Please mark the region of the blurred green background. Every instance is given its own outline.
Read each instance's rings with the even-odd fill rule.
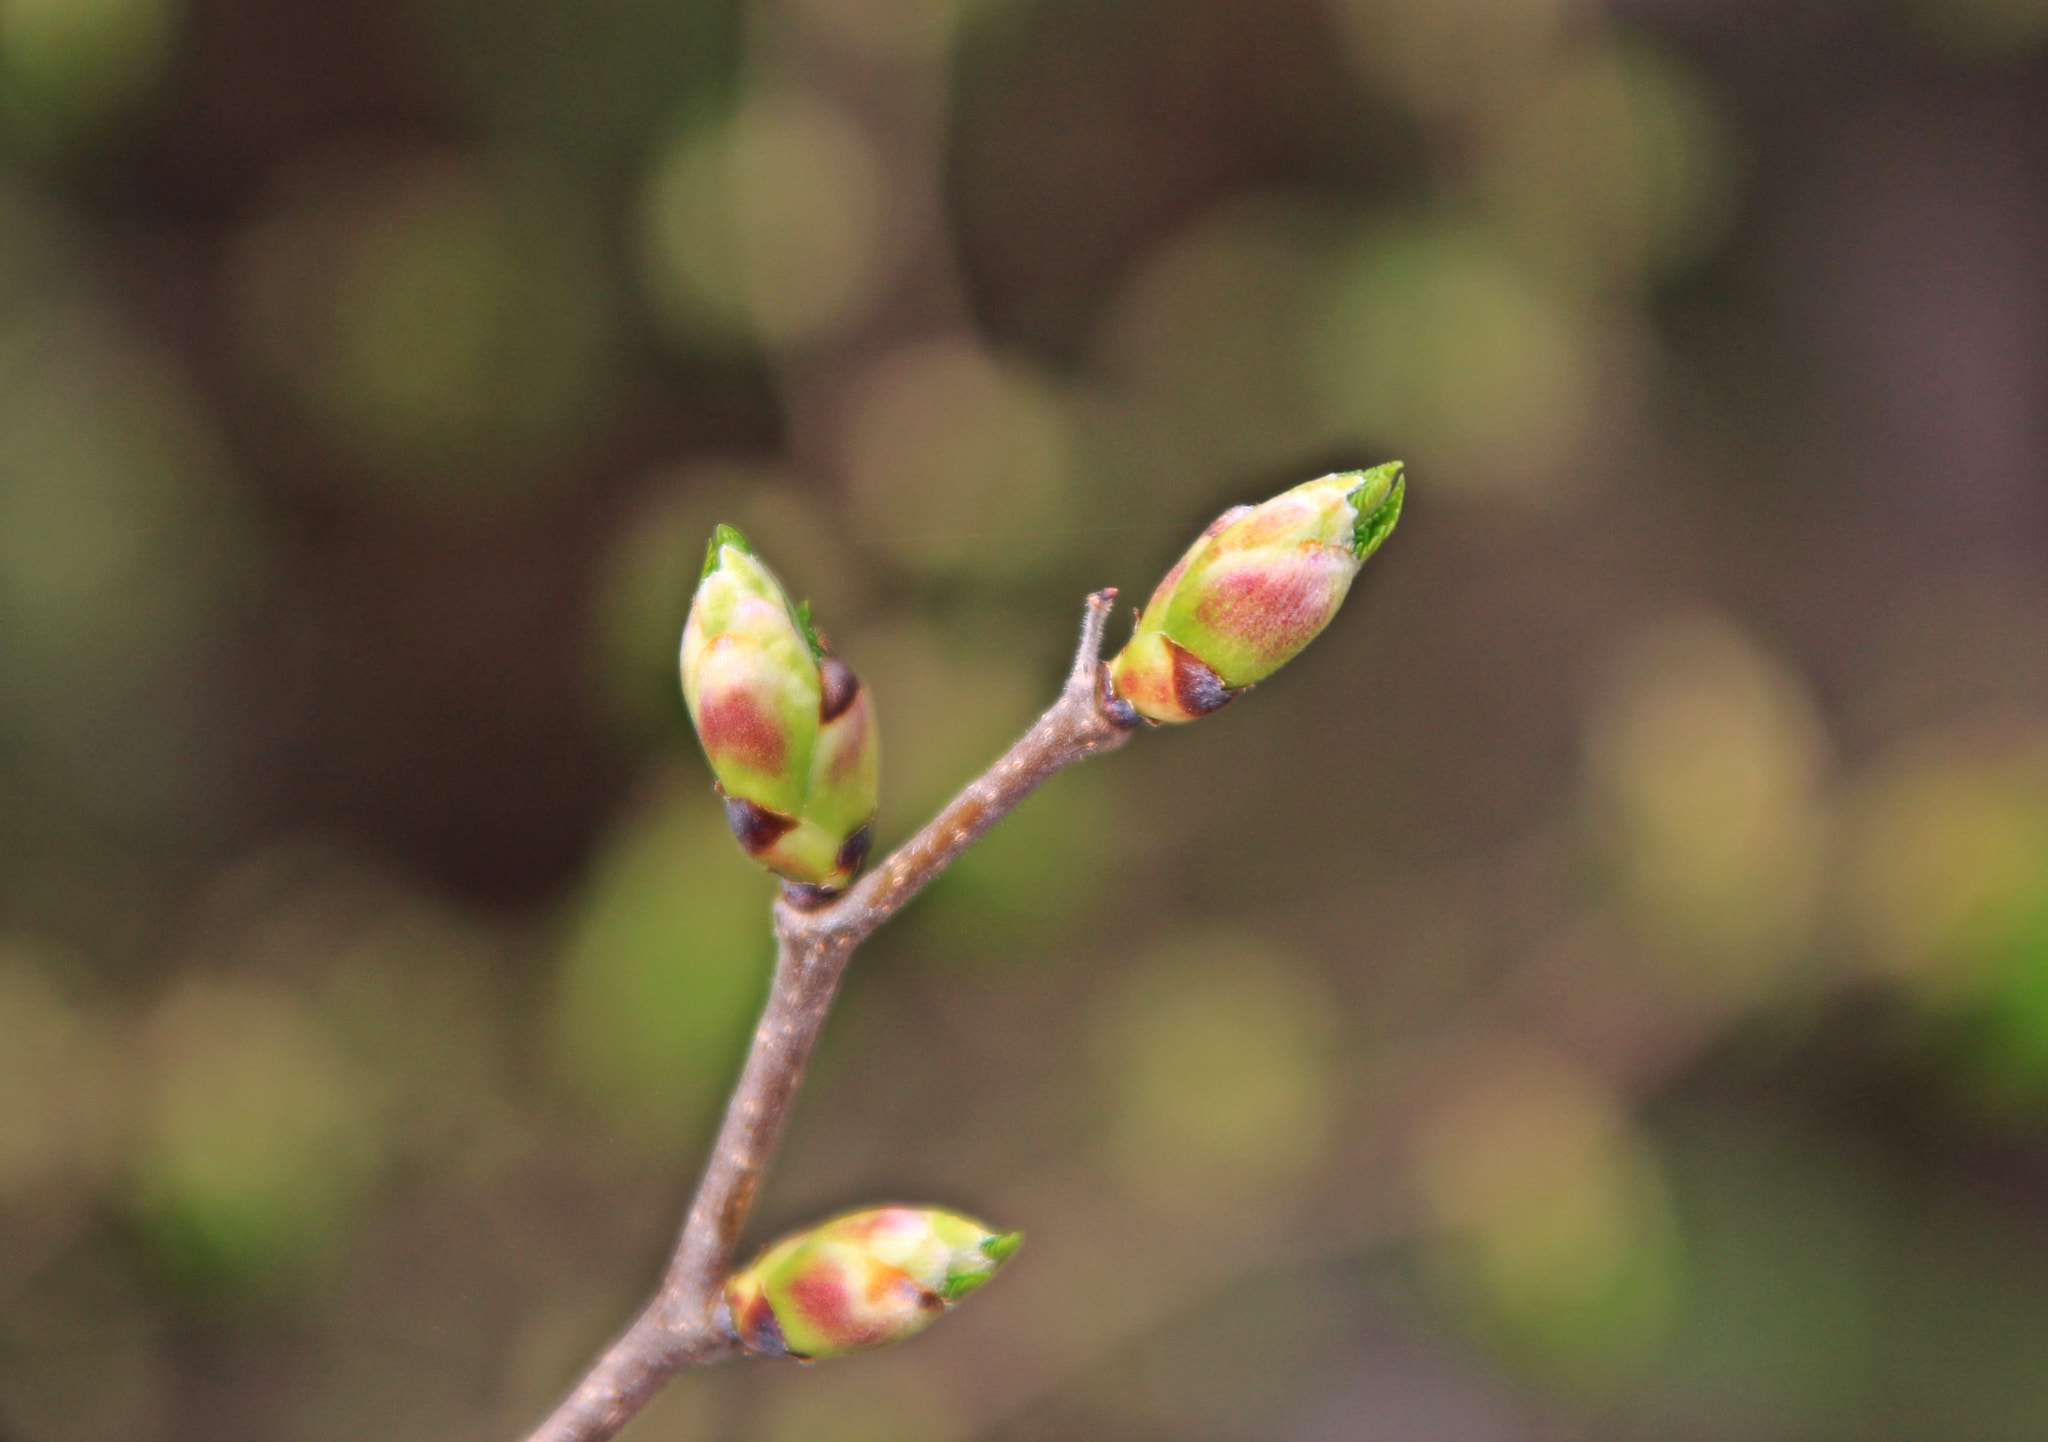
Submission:
[[[766,980],[768,883],[732,847],[675,694],[674,647],[706,534],[721,519],[749,532],[873,687],[886,740],[881,845],[901,839],[1051,699],[1089,588],[1139,596],[1211,514],[1340,465],[1406,458],[1410,513],[1323,640],[1251,699],[1056,779],[863,952],[759,1212],[754,1241],[844,1205],[906,1199],[961,1206],[1031,1238],[1000,1286],[896,1353],[809,1369],[738,1365],[684,1378],[627,1435],[643,1442],[1553,1442],[2022,1442],[2048,1433],[2048,2],[2034,0],[473,0],[0,0],[0,1440],[79,1442],[510,1438],[537,1418],[651,1287]]]

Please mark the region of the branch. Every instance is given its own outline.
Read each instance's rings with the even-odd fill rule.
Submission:
[[[1081,759],[1123,745],[1138,720],[1134,711],[1110,693],[1099,652],[1115,593],[1112,588],[1089,596],[1074,663],[1060,697],[991,769],[956,796],[931,822],[844,895],[825,899],[809,888],[786,885],[774,911],[778,955],[768,1000],[667,1272],[653,1300],[598,1360],[528,1442],[599,1442],[612,1437],[682,1368],[732,1357],[740,1350],[721,1299],[739,1237],[849,960],[856,948],[977,839],[1048,778]]]

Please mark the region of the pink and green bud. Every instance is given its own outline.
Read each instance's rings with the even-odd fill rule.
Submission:
[[[936,1208],[889,1207],[850,1213],[778,1242],[727,1283],[724,1300],[735,1332],[749,1352],[809,1361],[887,1346],[910,1337],[986,1281],[1021,1244],[1021,1233],[996,1233],[966,1216]]]
[[[838,659],[736,529],[720,525],[712,539],[681,644],[681,678],[686,704],[723,796],[733,834],[762,865],[793,881],[830,890],[845,887],[865,859],[878,787],[878,737],[867,693],[852,669]]]
[[[1297,655],[1334,618],[1358,569],[1391,532],[1400,514],[1405,489],[1399,462],[1307,482],[1259,505],[1231,508],[1210,525],[1156,587],[1127,646],[1110,665],[1115,693],[1152,722],[1182,722],[1214,711]]]

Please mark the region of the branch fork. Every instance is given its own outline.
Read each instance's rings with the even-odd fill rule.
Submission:
[[[676,1247],[655,1297],[530,1438],[528,1442],[600,1442],[614,1436],[674,1374],[686,1367],[722,1360],[742,1351],[722,1296],[744,1225],[849,961],[859,945],[1037,787],[1073,763],[1123,745],[1141,718],[1112,688],[1100,651],[1117,591],[1107,588],[1088,597],[1075,659],[1059,698],[989,770],[959,793],[931,822],[851,888],[838,894],[787,883],[773,910],[777,957],[768,1000]]]

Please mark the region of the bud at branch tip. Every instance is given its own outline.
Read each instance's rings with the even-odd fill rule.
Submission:
[[[715,528],[682,638],[680,668],[685,702],[723,796],[732,833],[751,857],[794,883],[830,892],[845,887],[866,859],[880,775],[878,735],[865,689],[852,669],[832,653],[805,606],[797,608],[739,530],[722,524]]]
[[[890,1345],[908,1338],[986,1282],[1021,1245],[1021,1233],[996,1233],[971,1218],[941,1209],[896,1206],[849,1213],[780,1241],[728,1281],[723,1298],[735,1334],[750,1353],[812,1361]]]
[[[1368,470],[1335,474],[1304,483],[1259,505],[1233,507],[1215,520],[1162,579],[1141,614],[1132,637],[1110,665],[1111,687],[1136,712],[1152,722],[1185,722],[1214,711],[1297,655],[1334,618],[1360,566],[1384,543],[1400,516],[1405,490],[1402,463],[1390,462]]]

